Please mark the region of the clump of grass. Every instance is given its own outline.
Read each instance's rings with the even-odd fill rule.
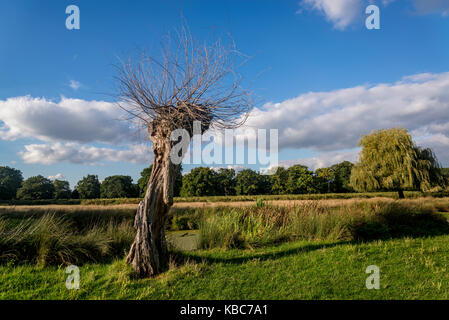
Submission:
[[[200,223],[200,247],[205,248],[220,247],[224,248],[247,247],[259,246],[281,241],[293,240],[366,241],[377,239],[385,239],[408,236],[415,237],[444,234],[449,233],[449,224],[443,216],[437,213],[433,204],[427,204],[421,201],[406,201],[391,201],[356,202],[336,207],[325,206],[319,202],[312,202],[289,207],[260,206],[241,208],[222,208],[218,213],[204,215]]]
[[[14,261],[22,263],[35,263],[40,265],[59,264],[81,264],[90,261],[100,261],[123,254],[123,247],[129,247],[132,241],[132,229],[130,224],[111,224],[107,226],[94,225],[80,233],[70,221],[53,213],[44,215],[38,218],[29,218],[13,224],[8,224],[8,220],[0,220],[0,261]]]

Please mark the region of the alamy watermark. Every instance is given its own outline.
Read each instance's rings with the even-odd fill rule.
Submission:
[[[191,140],[188,130],[182,129],[176,129],[171,133],[170,140],[176,142],[170,152],[170,159],[175,164],[194,164],[221,165],[258,164],[263,167],[270,168],[278,167],[278,129],[254,129],[250,128],[242,129],[224,129],[224,132],[208,132],[201,134],[201,121],[193,121],[193,136]],[[267,134],[269,137],[269,143],[267,143]],[[244,146],[247,145],[246,152]]]
[[[65,285],[68,290],[78,290],[80,286],[80,271],[78,267],[74,265],[71,265],[66,268],[65,273],[70,274],[66,279]]]
[[[365,272],[370,275],[367,277],[366,282],[366,288],[370,290],[372,289],[376,289],[376,290],[380,289],[380,270],[378,266],[374,265],[371,265],[366,268]]]

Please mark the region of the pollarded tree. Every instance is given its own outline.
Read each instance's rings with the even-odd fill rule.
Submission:
[[[370,134],[362,137],[359,143],[362,149],[359,155],[359,162],[353,167],[350,180],[352,187],[358,191],[393,190],[398,192],[399,198],[404,198],[403,189],[418,189],[423,191],[427,191],[434,187],[444,185],[444,180],[437,160],[431,149],[423,149],[417,146],[413,141],[411,136],[406,129],[400,128],[374,131]]]
[[[169,35],[161,40],[161,56],[148,56],[145,52],[136,60],[131,59],[119,65],[117,71],[119,106],[129,113],[131,121],[137,120],[147,131],[152,144],[154,156],[153,166],[144,199],[139,205],[134,224],[137,233],[127,258],[138,276],[143,277],[156,275],[168,268],[168,254],[165,236],[165,223],[168,212],[173,202],[173,193],[176,170],[185,154],[186,148],[175,151],[176,161],[170,156],[173,148],[177,143],[188,144],[194,133],[194,121],[198,121],[201,125],[200,135],[211,127],[220,128],[235,128],[245,122],[250,106],[250,100],[246,91],[240,87],[240,78],[235,74],[234,65],[237,52],[232,40],[228,44],[218,39],[209,43],[196,41],[185,26],[173,36]],[[178,128],[187,134],[180,137]]]

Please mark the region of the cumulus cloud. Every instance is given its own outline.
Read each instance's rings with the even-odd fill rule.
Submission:
[[[135,131],[129,126],[128,122],[122,120],[124,116],[123,111],[112,103],[101,101],[88,101],[77,99],[62,98],[58,103],[44,98],[35,98],[28,96],[0,100],[0,138],[6,140],[15,140],[21,138],[31,138],[46,141],[59,141],[88,143],[96,141],[114,144],[125,141],[129,141],[136,138]]]
[[[314,10],[319,12],[325,16],[327,20],[331,22],[337,30],[338,29],[343,30],[356,20],[358,16],[360,16],[362,12],[362,6],[363,0],[303,0],[300,4],[301,8],[309,10]]]
[[[53,181],[56,180],[64,180],[66,179],[64,175],[60,173],[57,174],[53,176],[48,176],[48,179]]]
[[[348,151],[338,152],[329,152],[323,153],[314,157],[291,160],[279,161],[278,166],[287,168],[298,164],[305,165],[310,169],[315,170],[320,168],[324,168],[344,161],[349,161],[353,163],[357,161],[360,150],[359,148]],[[271,166],[268,170],[272,169]]]
[[[25,151],[19,152],[19,154],[25,163],[36,164],[52,164],[62,162],[67,162],[75,164],[82,164],[99,165],[108,162],[127,162],[137,164],[147,164],[151,162],[152,158],[152,152],[150,147],[146,145],[133,145],[128,149],[122,150],[118,150],[110,148],[99,147],[82,145],[77,143],[62,143],[59,142],[51,144],[33,144],[25,146]]]
[[[449,137],[449,73],[435,74],[415,75],[394,83],[379,84],[371,86],[360,86],[327,92],[312,92],[301,95],[296,98],[277,103],[269,103],[258,109],[254,109],[246,125],[250,127],[279,129],[279,148],[310,149],[316,151],[325,152],[356,148],[361,134],[367,134],[373,129],[380,129],[401,126],[411,131],[416,136],[425,134],[430,135],[441,134]]]

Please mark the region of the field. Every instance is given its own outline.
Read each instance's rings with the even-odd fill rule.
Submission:
[[[449,261],[449,198],[421,198],[400,200],[385,198],[328,200],[274,199],[236,202],[222,201],[176,202],[167,225],[171,259],[169,270],[153,279],[139,280],[134,277],[124,258],[133,238],[132,222],[135,210],[135,204],[98,205],[0,206],[0,299],[449,299],[449,274],[447,268]],[[73,263],[80,267],[80,290],[68,290],[65,285],[66,278],[65,267]],[[367,290],[365,283],[368,275],[365,271],[369,265],[378,265],[380,272],[380,290]]]

